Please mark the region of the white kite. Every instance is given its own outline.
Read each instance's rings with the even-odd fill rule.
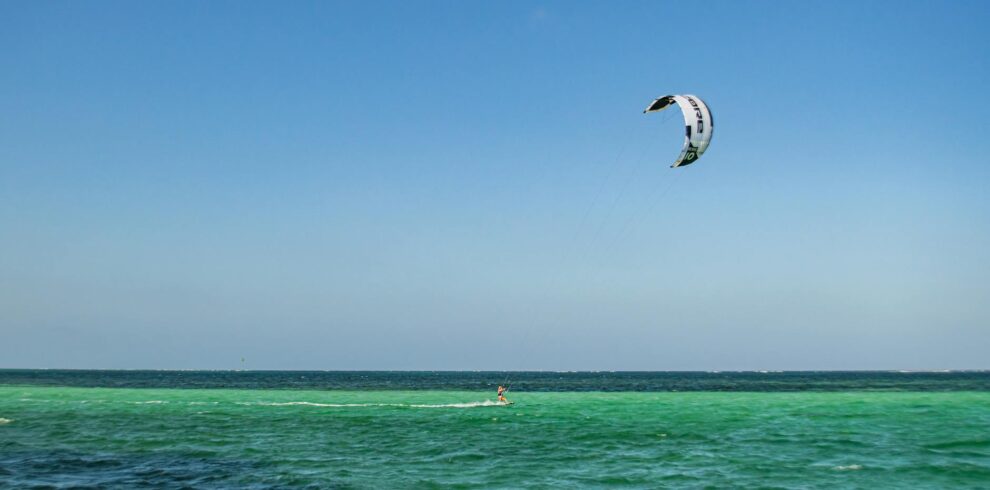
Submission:
[[[706,104],[699,97],[692,95],[668,95],[656,99],[646,108],[645,113],[662,111],[675,102],[680,106],[685,120],[686,134],[685,143],[677,160],[673,163],[672,168],[688,165],[695,162],[707,149],[712,138],[713,126],[713,118]]]

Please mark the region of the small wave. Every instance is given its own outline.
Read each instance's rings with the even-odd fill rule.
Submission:
[[[0,425],[7,424],[13,422],[13,420],[12,419],[0,418]]]
[[[479,407],[502,406],[506,404],[490,400],[486,400],[484,401],[463,403],[441,404],[413,404],[407,406],[414,408],[470,408]]]
[[[847,465],[843,466],[843,465],[833,467],[832,469],[838,471],[850,471],[861,470],[863,466],[856,464],[852,464],[854,465]]]
[[[284,402],[238,402],[238,404],[243,405],[274,406],[306,406],[332,408],[350,408],[373,407],[419,408],[467,408],[501,406],[506,405],[499,402],[488,400],[483,401],[442,404],[416,404],[394,403],[322,403],[302,401]]]
[[[275,406],[303,406],[326,407],[337,408],[360,407],[368,407],[379,406],[383,407],[392,406],[404,406],[401,404],[391,404],[357,403],[345,404],[325,403],[321,403],[301,401],[295,401],[293,402],[272,402],[238,403],[244,405]]]
[[[164,404],[169,403],[168,401],[158,400],[150,400],[148,401],[144,401],[132,402],[130,403],[137,404]]]
[[[980,449],[990,447],[990,439],[984,438],[979,439],[959,440],[941,442],[923,445],[924,448],[932,450],[972,449]]]

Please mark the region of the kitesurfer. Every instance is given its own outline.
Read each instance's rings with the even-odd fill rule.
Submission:
[[[497,398],[500,403],[508,403],[507,399],[504,397],[504,393],[506,390],[505,386],[499,385],[497,391]]]

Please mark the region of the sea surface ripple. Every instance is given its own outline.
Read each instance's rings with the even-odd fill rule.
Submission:
[[[990,391],[833,390],[743,391],[509,391],[514,406],[495,405],[489,390],[239,389],[42,386],[0,383],[0,488],[474,488],[567,487],[610,488],[697,488],[718,487],[811,488],[987,488],[990,476]]]

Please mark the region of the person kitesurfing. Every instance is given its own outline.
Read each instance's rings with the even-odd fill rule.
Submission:
[[[503,403],[508,403],[508,401],[505,397],[504,394],[507,389],[504,385],[499,385],[497,391],[497,396],[498,402]]]

